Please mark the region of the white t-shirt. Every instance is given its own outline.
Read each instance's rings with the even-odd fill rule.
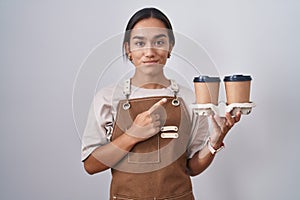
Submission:
[[[118,84],[109,86],[100,90],[95,96],[89,111],[87,122],[82,138],[82,149],[81,160],[83,161],[98,147],[106,144],[110,142],[110,139],[116,117],[117,106],[120,100],[127,99],[123,93],[124,84],[120,83]],[[189,89],[179,85],[179,92],[176,94],[183,99],[192,120],[192,132],[189,145],[188,146],[188,158],[190,158],[198,151],[202,148],[209,134],[209,129],[207,117],[195,115],[194,116],[190,106],[195,100],[194,93]],[[151,89],[139,88],[131,85],[131,90],[130,99],[141,98],[155,96],[174,96],[174,93],[170,86],[166,88],[158,89]]]

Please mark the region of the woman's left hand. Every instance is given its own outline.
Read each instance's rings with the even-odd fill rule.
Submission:
[[[217,148],[222,145],[222,143],[225,137],[229,131],[235,124],[235,123],[239,122],[241,117],[241,113],[239,112],[234,116],[232,117],[230,113],[227,112],[225,116],[226,117],[220,117],[216,115],[214,115],[210,117],[212,122],[213,128],[213,130],[210,137],[210,142],[211,142],[213,146],[217,147]]]

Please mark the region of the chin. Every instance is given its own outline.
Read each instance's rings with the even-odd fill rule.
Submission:
[[[146,64],[146,65],[144,64],[138,67],[140,69],[138,70],[144,73],[144,74],[151,75],[156,75],[162,72],[164,67],[164,65],[156,63],[154,64]]]

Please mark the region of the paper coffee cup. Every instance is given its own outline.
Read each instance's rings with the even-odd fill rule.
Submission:
[[[250,88],[251,80],[252,80],[251,76],[237,75],[233,75],[229,76],[225,76],[224,79],[226,94],[227,103],[228,105],[232,103],[248,103],[250,100]]]
[[[194,77],[194,81],[193,79],[194,84],[196,99],[196,103],[199,104],[206,104],[211,103],[217,105],[218,103],[219,91],[220,79],[219,77],[199,76],[198,77]]]

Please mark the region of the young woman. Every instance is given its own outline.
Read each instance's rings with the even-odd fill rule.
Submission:
[[[215,154],[223,145],[224,138],[232,126],[240,120],[240,113],[233,117],[228,112],[223,120],[218,120],[210,116],[213,126],[210,134],[208,128],[208,118],[199,116],[193,117],[192,112],[188,107],[194,100],[193,92],[185,87],[180,86],[173,80],[168,79],[164,73],[164,67],[170,55],[175,44],[175,39],[170,21],[162,12],[155,8],[145,8],[135,13],[129,21],[127,26],[123,44],[125,54],[135,67],[135,72],[132,78],[120,84],[105,88],[98,92],[91,107],[85,131],[82,140],[82,159],[86,171],[91,175],[111,168],[112,174],[110,199],[163,199],[190,200],[194,199],[190,177],[199,174],[207,168],[213,160]]]

